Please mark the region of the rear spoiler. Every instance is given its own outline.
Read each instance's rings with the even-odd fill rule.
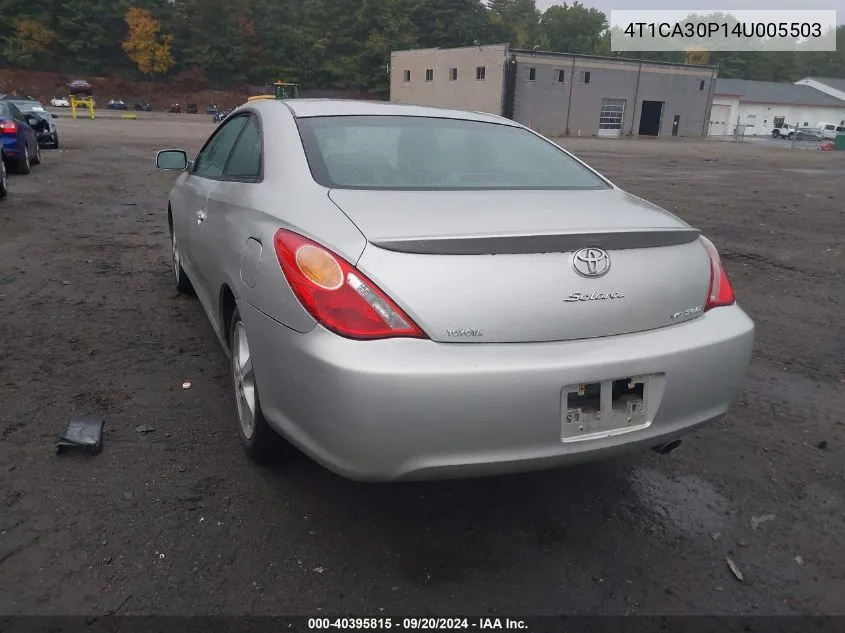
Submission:
[[[523,254],[538,253],[567,252],[590,246],[610,250],[639,249],[672,246],[694,242],[700,235],[700,231],[692,228],[654,229],[593,232],[574,232],[547,234],[517,234],[459,237],[424,237],[371,240],[373,245],[390,251],[421,254],[460,255]]]

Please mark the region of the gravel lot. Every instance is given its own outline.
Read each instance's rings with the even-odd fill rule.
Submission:
[[[832,152],[774,151],[755,143],[571,139],[563,143],[626,188],[676,212],[706,232],[721,249],[741,303],[759,325],[753,367],[729,418],[688,438],[680,449],[666,457],[647,452],[564,470],[520,476],[440,483],[358,484],[340,479],[301,457],[263,469],[250,463],[239,447],[226,361],[196,300],[177,296],[171,282],[165,201],[174,176],[153,170],[153,150],[166,147],[197,149],[212,128],[208,117],[59,120],[64,149],[48,152],[30,176],[10,177],[10,194],[0,211],[0,614],[101,614],[118,607],[126,614],[543,614],[845,613],[845,338],[843,334],[845,154]],[[105,451],[97,457],[55,455],[51,446],[71,414],[100,413],[107,419]],[[733,560],[746,579],[739,583],[725,562]],[[136,425],[151,425],[155,432],[137,434]]]

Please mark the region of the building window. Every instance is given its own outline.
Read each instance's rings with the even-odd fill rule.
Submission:
[[[409,70],[404,70],[403,73],[403,81],[407,83],[411,81],[411,71]]]
[[[476,79],[479,80],[484,80],[486,77],[486,67],[484,66],[480,66],[476,67]]]
[[[581,71],[580,75],[581,77],[581,82],[584,84],[590,84],[591,74],[589,71]]]
[[[808,127],[808,123],[806,120],[803,124],[804,127]]]
[[[530,68],[529,69],[529,80],[533,82],[536,78],[536,68],[532,67]]]
[[[601,105],[600,114],[599,129],[610,130],[621,130],[625,107],[626,103],[625,99],[604,98]]]
[[[450,81],[456,81],[458,76],[458,69],[456,68],[450,68],[449,71],[449,77]]]
[[[705,81],[703,80],[701,80],[699,86],[699,91],[703,91],[705,86]]]
[[[425,74],[425,81],[429,82],[433,81],[433,69],[426,69]]]
[[[564,82],[565,76],[565,71],[563,70],[558,70],[558,72],[557,81],[561,83]]]

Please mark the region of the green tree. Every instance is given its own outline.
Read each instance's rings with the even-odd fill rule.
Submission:
[[[398,0],[388,4],[372,0],[363,0],[357,13],[358,29],[364,38],[355,63],[357,87],[384,95],[388,93],[389,84],[388,65],[392,51],[411,49],[418,45],[411,17],[414,9],[415,0]]]
[[[51,46],[57,38],[56,34],[42,23],[33,19],[25,18],[18,21],[12,34],[2,37],[2,45],[0,49],[4,58],[14,65],[26,68],[32,67],[44,58],[49,52]]]
[[[606,16],[603,12],[593,8],[588,8],[576,1],[572,4],[553,5],[544,12],[540,20],[540,29],[545,40],[552,50],[563,52],[579,54],[596,54],[602,51],[602,34],[608,27]]]
[[[491,13],[491,20],[509,34],[509,39],[511,43],[519,47],[531,47],[539,43],[541,31],[540,26],[540,13],[537,9],[535,0],[490,0],[488,6]]]

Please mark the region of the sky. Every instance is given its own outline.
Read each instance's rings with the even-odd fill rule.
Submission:
[[[691,13],[695,10],[759,10],[763,9],[772,10],[837,10],[837,22],[841,24],[845,23],[845,0],[801,0],[799,4],[794,0],[765,0],[765,2],[753,2],[738,0],[703,1],[695,2],[690,0],[688,5]],[[585,6],[599,9],[609,15],[610,9],[627,10],[649,10],[676,9],[687,8],[674,0],[580,0]],[[537,9],[544,10],[553,4],[561,4],[561,1],[549,0],[536,0]]]

